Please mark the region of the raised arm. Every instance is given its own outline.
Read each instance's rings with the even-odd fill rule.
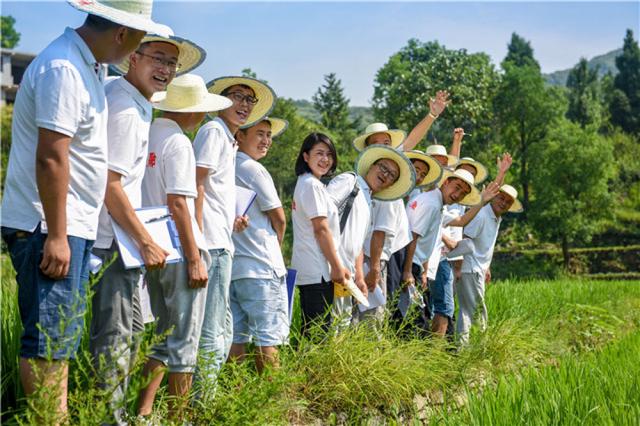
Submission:
[[[411,131],[405,140],[402,145],[404,151],[408,151],[413,150],[418,143],[424,138],[433,123],[444,110],[450,102],[449,97],[449,93],[446,91],[438,91],[435,98],[430,98],[430,111]]]
[[[446,226],[452,226],[463,227],[467,225],[487,203],[489,203],[499,192],[500,186],[495,182],[490,182],[487,186],[481,193],[481,202],[476,205],[472,207],[462,216],[456,218],[446,224]]]
[[[462,140],[464,136],[464,129],[462,128],[455,128],[453,134],[453,139],[451,148],[449,153],[459,158],[461,150]]]
[[[503,158],[498,157],[497,160],[498,174],[495,181],[499,186],[502,186],[504,182],[504,178],[506,174],[512,163],[512,159],[511,155],[507,152],[505,152],[502,157]]]

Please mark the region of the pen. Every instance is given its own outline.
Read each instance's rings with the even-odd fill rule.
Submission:
[[[146,220],[144,223],[151,223],[163,220],[171,217],[171,214],[166,214],[164,215]]]

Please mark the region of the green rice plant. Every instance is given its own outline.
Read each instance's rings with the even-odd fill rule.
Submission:
[[[637,355],[640,351],[640,332],[636,331],[598,351],[563,357],[557,366],[549,366],[539,369],[527,369],[523,375],[509,375],[502,378],[495,387],[479,392],[467,390],[468,404],[456,414],[441,413],[436,417],[437,423],[455,425],[461,424],[480,425],[634,425],[640,424],[640,365],[637,361]]]
[[[18,308],[18,294],[14,271],[8,254],[3,253],[0,258],[1,278],[0,310],[1,356],[1,379],[0,384],[2,396],[1,404],[4,418],[4,413],[9,413],[17,407],[16,402],[22,395],[18,372],[20,343],[22,328]]]

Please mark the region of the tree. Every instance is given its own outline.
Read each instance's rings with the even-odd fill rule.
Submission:
[[[344,96],[344,91],[342,87],[341,80],[337,78],[335,73],[331,73],[324,76],[325,83],[319,88],[312,98],[315,108],[321,115],[321,122],[327,129],[340,134],[350,127],[349,114],[348,106],[350,101]]]
[[[514,32],[508,45],[508,52],[502,64],[503,69],[507,61],[518,67],[531,66],[540,69],[539,63],[535,60],[533,48],[531,47],[530,42],[521,37]]]
[[[600,103],[600,90],[598,78],[598,68],[589,69],[587,59],[581,58],[580,62],[570,71],[567,81],[569,106],[566,114],[567,118],[581,125],[582,128],[592,124],[598,127],[601,121],[602,109]]]
[[[373,110],[376,119],[394,128],[399,128],[409,132],[429,111],[429,100],[439,90],[445,89],[450,91],[452,103],[432,127],[431,132],[438,140],[449,142],[453,128],[463,126],[468,133],[472,133],[473,137],[467,140],[469,150],[465,150],[465,155],[477,155],[484,152],[488,154],[487,146],[491,140],[493,115],[491,104],[499,81],[499,77],[489,57],[484,53],[470,54],[465,50],[450,50],[436,42],[422,42],[412,38],[405,47],[391,56],[386,64],[377,72],[374,85]]]
[[[16,31],[14,27],[15,23],[15,19],[11,16],[0,16],[0,44],[2,48],[13,49],[19,42],[21,34]]]
[[[531,207],[531,216],[535,229],[544,237],[561,242],[565,268],[570,268],[570,245],[579,242],[588,242],[593,234],[598,231],[601,220],[611,217],[613,198],[609,190],[609,182],[614,173],[612,145],[592,128],[582,128],[577,124],[562,119],[549,133],[544,142],[536,145],[532,150],[538,165],[532,169],[532,182],[535,189],[535,199]]]
[[[616,66],[619,71],[614,80],[614,93],[612,97],[610,105],[611,119],[612,123],[621,127],[624,131],[632,133],[640,133],[640,49],[637,42],[633,37],[633,32],[629,29],[626,33],[622,54],[616,58]]]

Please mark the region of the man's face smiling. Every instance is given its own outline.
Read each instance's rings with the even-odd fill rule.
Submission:
[[[219,111],[219,116],[225,120],[225,122],[232,124],[234,126],[241,126],[245,124],[254,107],[254,104],[248,100],[255,99],[255,94],[252,89],[241,85],[234,85],[225,90],[227,96],[233,103],[230,107],[220,112]]]
[[[366,138],[366,146],[377,144],[390,146],[393,143],[389,134],[385,132],[379,132],[373,134]]]
[[[423,161],[415,159],[411,160],[413,166],[416,173],[416,180],[417,184],[420,184],[425,178],[429,172],[429,165]]]
[[[396,182],[399,177],[400,173],[399,167],[395,161],[386,158],[379,160],[369,168],[369,170],[365,176],[365,180],[373,193],[381,191],[389,187]]]
[[[454,204],[459,202],[463,199],[471,192],[471,188],[469,184],[461,179],[454,177],[450,178],[443,184],[441,189],[443,197],[443,203],[446,205]]]
[[[243,131],[238,131],[237,136],[239,146],[239,150],[247,154],[256,161],[266,156],[272,144],[271,131],[271,124],[267,121],[263,121]]]
[[[163,42],[150,42],[140,46],[136,52],[130,56],[130,69],[127,74],[127,78],[148,100],[154,93],[166,90],[167,85],[172,81],[175,76],[179,53],[178,48],[172,44]]]
[[[515,201],[512,197],[502,191],[498,193],[498,195],[491,200],[491,205],[495,215],[499,217],[507,212],[511,207]]]

